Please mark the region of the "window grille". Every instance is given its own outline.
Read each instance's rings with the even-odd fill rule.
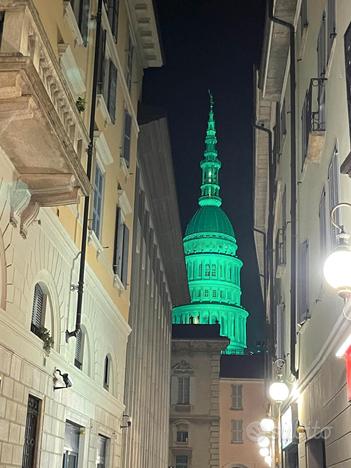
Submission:
[[[40,407],[41,401],[37,398],[29,394],[28,399],[27,413],[26,422],[25,433],[23,450],[22,463],[22,468],[33,468],[35,461],[35,456],[37,448],[38,436],[38,427],[40,419]]]
[[[190,404],[190,376],[181,376],[179,377],[178,378],[178,404]]]
[[[39,335],[41,327],[44,327],[47,296],[44,292],[41,286],[37,283],[34,289],[34,295],[32,309],[31,327],[31,331],[37,335]]]
[[[242,394],[243,386],[239,384],[233,384],[232,387],[232,407],[231,409],[237,410],[241,410],[243,409],[242,400]]]
[[[231,421],[232,425],[231,430],[232,428],[232,438],[231,442],[235,444],[239,444],[243,443],[243,421],[241,420],[233,420]]]
[[[103,204],[104,179],[104,176],[97,161],[95,167],[94,186],[93,209],[92,229],[97,237],[100,238],[101,234],[101,227]]]

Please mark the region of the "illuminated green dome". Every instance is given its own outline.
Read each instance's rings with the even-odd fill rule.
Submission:
[[[225,351],[229,354],[244,354],[246,346],[246,320],[249,314],[241,304],[240,273],[243,263],[237,256],[237,245],[232,224],[226,214],[221,207],[222,201],[220,196],[219,171],[221,167],[216,146],[217,142],[213,108],[213,100],[211,95],[210,110],[206,135],[204,157],[200,163],[202,174],[201,193],[199,199],[200,206],[189,223],[183,241],[185,259],[191,303],[173,308],[173,324],[189,324],[193,323],[206,324],[219,323],[222,336],[229,337],[230,343]]]
[[[233,227],[229,219],[224,211],[220,207],[214,206],[209,205],[209,206],[206,205],[199,208],[189,223],[186,230],[185,236],[189,236],[193,234],[213,232],[218,233],[225,234],[229,236],[234,237],[234,232]]]

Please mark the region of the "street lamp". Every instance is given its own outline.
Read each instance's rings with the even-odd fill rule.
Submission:
[[[268,455],[268,457],[267,455],[264,459],[267,465],[271,466],[272,462],[272,457]]]
[[[272,383],[269,388],[269,394],[271,399],[276,402],[281,403],[287,399],[289,395],[289,389],[287,385],[282,381],[278,381]]]
[[[272,418],[266,417],[267,418],[263,418],[260,422],[260,426],[263,432],[272,432],[274,429],[274,425],[275,427],[274,421]]]
[[[264,447],[261,447],[259,450],[259,454],[263,457],[264,457],[268,456],[270,452],[268,448]]]
[[[339,232],[337,235],[338,244],[336,248],[327,258],[324,265],[324,276],[327,282],[332,288],[336,290],[339,295],[344,298],[350,296],[351,292],[351,247],[349,241],[350,235],[345,232],[343,226],[338,224],[335,219],[335,215],[337,210],[342,207],[351,207],[351,204],[344,202],[336,205],[332,210],[330,215],[332,224]]]
[[[259,447],[264,448],[268,448],[270,444],[270,441],[268,437],[264,436],[260,436],[257,441]]]

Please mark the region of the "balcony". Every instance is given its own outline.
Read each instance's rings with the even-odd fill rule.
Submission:
[[[317,163],[320,162],[325,142],[326,135],[325,116],[325,84],[326,80],[323,78],[314,78],[311,79],[309,88],[306,94],[302,112],[302,160],[304,165],[306,160]]]
[[[57,59],[47,37],[32,0],[5,0],[0,3],[0,15],[2,22],[0,34],[0,145],[2,150],[12,162],[16,171],[17,180],[11,190],[11,223],[19,226],[22,236],[26,237],[28,227],[35,218],[40,208],[72,204],[77,202],[80,195],[90,193],[90,184],[82,164],[88,141],[88,135],[78,112],[74,100],[59,66]]]

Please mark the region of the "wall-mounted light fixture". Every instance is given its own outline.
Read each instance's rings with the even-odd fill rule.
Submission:
[[[71,379],[68,374],[69,373],[62,373],[61,370],[56,368],[54,371],[53,382],[54,384],[53,389],[56,390],[72,387],[73,383]]]
[[[283,380],[282,374],[282,370],[285,364],[285,360],[279,359],[273,363],[277,370],[277,381],[271,383],[269,390],[269,396],[274,402],[281,403],[286,400],[289,396],[290,391],[288,386]]]
[[[126,429],[130,427],[132,423],[132,418],[127,414],[123,414],[122,419],[122,424],[120,426],[121,429]]]

